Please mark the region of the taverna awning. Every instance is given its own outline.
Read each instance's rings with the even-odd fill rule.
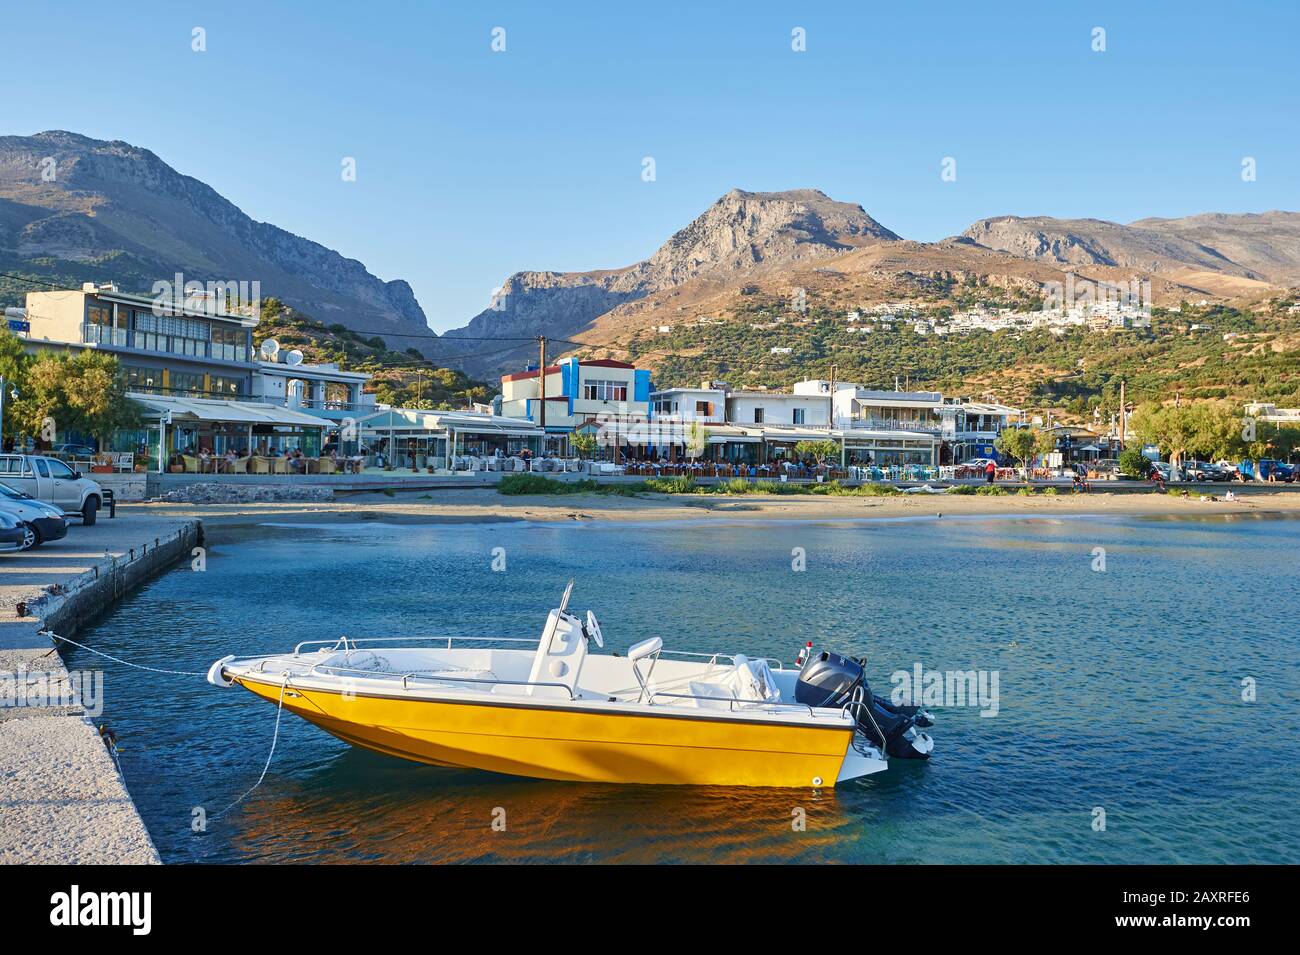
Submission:
[[[933,433],[895,429],[880,429],[850,428],[833,432],[833,437],[838,440],[842,439],[847,446],[868,446],[883,441],[907,441],[933,443],[939,443],[939,437]]]
[[[706,441],[709,444],[740,443],[759,443],[761,438],[758,432],[747,431],[743,428],[731,426],[705,425]]]
[[[475,412],[429,411],[418,409],[391,408],[379,411],[360,420],[358,424],[363,431],[379,433],[394,432],[444,434],[451,431],[460,433],[495,434],[529,437],[541,437],[543,433],[541,428],[529,420]]]
[[[280,405],[242,401],[165,396],[141,393],[128,393],[128,397],[142,405],[150,415],[162,418],[170,414],[172,423],[186,422],[235,423],[242,424],[334,428],[337,423]]]

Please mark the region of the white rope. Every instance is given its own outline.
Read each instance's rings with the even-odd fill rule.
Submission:
[[[289,681],[289,677],[286,671],[283,676],[278,705],[272,742],[262,773],[252,787],[215,815],[210,818],[215,821],[244,800],[261,785],[270,767],[277,743],[285,691]]]
[[[271,747],[262,771],[254,785],[223,809],[211,818],[218,819],[243,801],[257,789],[263,782],[271,764],[277,745],[285,692],[290,677],[286,671],[281,687]],[[50,637],[53,641],[67,643],[123,665],[144,671],[168,675],[195,676],[206,677],[206,672],[160,669],[132,663],[46,630],[41,632]],[[120,762],[114,747],[110,747],[109,751],[117,765],[118,770],[124,780]]]
[[[186,671],[162,669],[131,663],[54,633],[47,630],[42,632],[49,636],[53,641],[67,643],[123,665],[145,671],[168,675],[207,676],[204,671]]]

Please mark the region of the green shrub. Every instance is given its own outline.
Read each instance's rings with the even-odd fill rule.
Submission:
[[[670,477],[651,478],[644,482],[647,490],[654,492],[672,494],[697,493],[700,489],[691,476],[674,476]]]
[[[988,496],[1005,496],[1008,492],[1002,486],[986,484],[978,487],[976,491],[977,494]]]
[[[1148,475],[1150,468],[1150,463],[1138,448],[1126,448],[1119,454],[1119,470],[1125,476],[1133,478],[1144,478]]]
[[[1054,486],[1049,486],[1043,489],[1043,494],[1048,495],[1055,496],[1059,494],[1059,489]]]
[[[854,493],[853,490],[845,487],[837,480],[831,480],[831,481],[810,485],[809,489],[811,493],[820,495],[839,496],[844,496]]]
[[[1035,490],[1031,487],[1027,486],[1019,489],[1016,493],[1020,496],[1026,496],[1031,497],[1035,495]]]
[[[721,483],[715,487],[716,493],[732,495],[742,495],[751,493],[753,490],[753,486],[747,479],[735,477]]]
[[[976,493],[976,487],[972,485],[951,485],[947,490],[947,494],[964,495],[972,495]]]
[[[588,479],[570,482],[551,479],[538,474],[521,473],[503,476],[497,486],[499,493],[509,495],[535,495],[548,494],[552,495],[580,493],[597,490],[598,486],[594,480]]]
[[[882,496],[894,496],[902,493],[896,486],[877,483],[867,483],[857,489],[857,493],[863,496],[875,497]]]

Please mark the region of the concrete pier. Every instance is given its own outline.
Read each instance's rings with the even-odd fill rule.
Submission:
[[[73,637],[79,626],[135,586],[185,557],[202,536],[197,520],[164,519],[122,510],[116,519],[102,518],[93,528],[74,523],[66,538],[25,553],[0,554],[0,863],[160,863],[160,859],[109,752],[82,707],[79,693],[52,642],[41,630]]]

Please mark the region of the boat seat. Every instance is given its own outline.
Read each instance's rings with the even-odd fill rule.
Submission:
[[[662,638],[658,637],[652,637],[633,645],[628,651],[628,659],[635,664],[636,662],[662,650],[663,644]]]

